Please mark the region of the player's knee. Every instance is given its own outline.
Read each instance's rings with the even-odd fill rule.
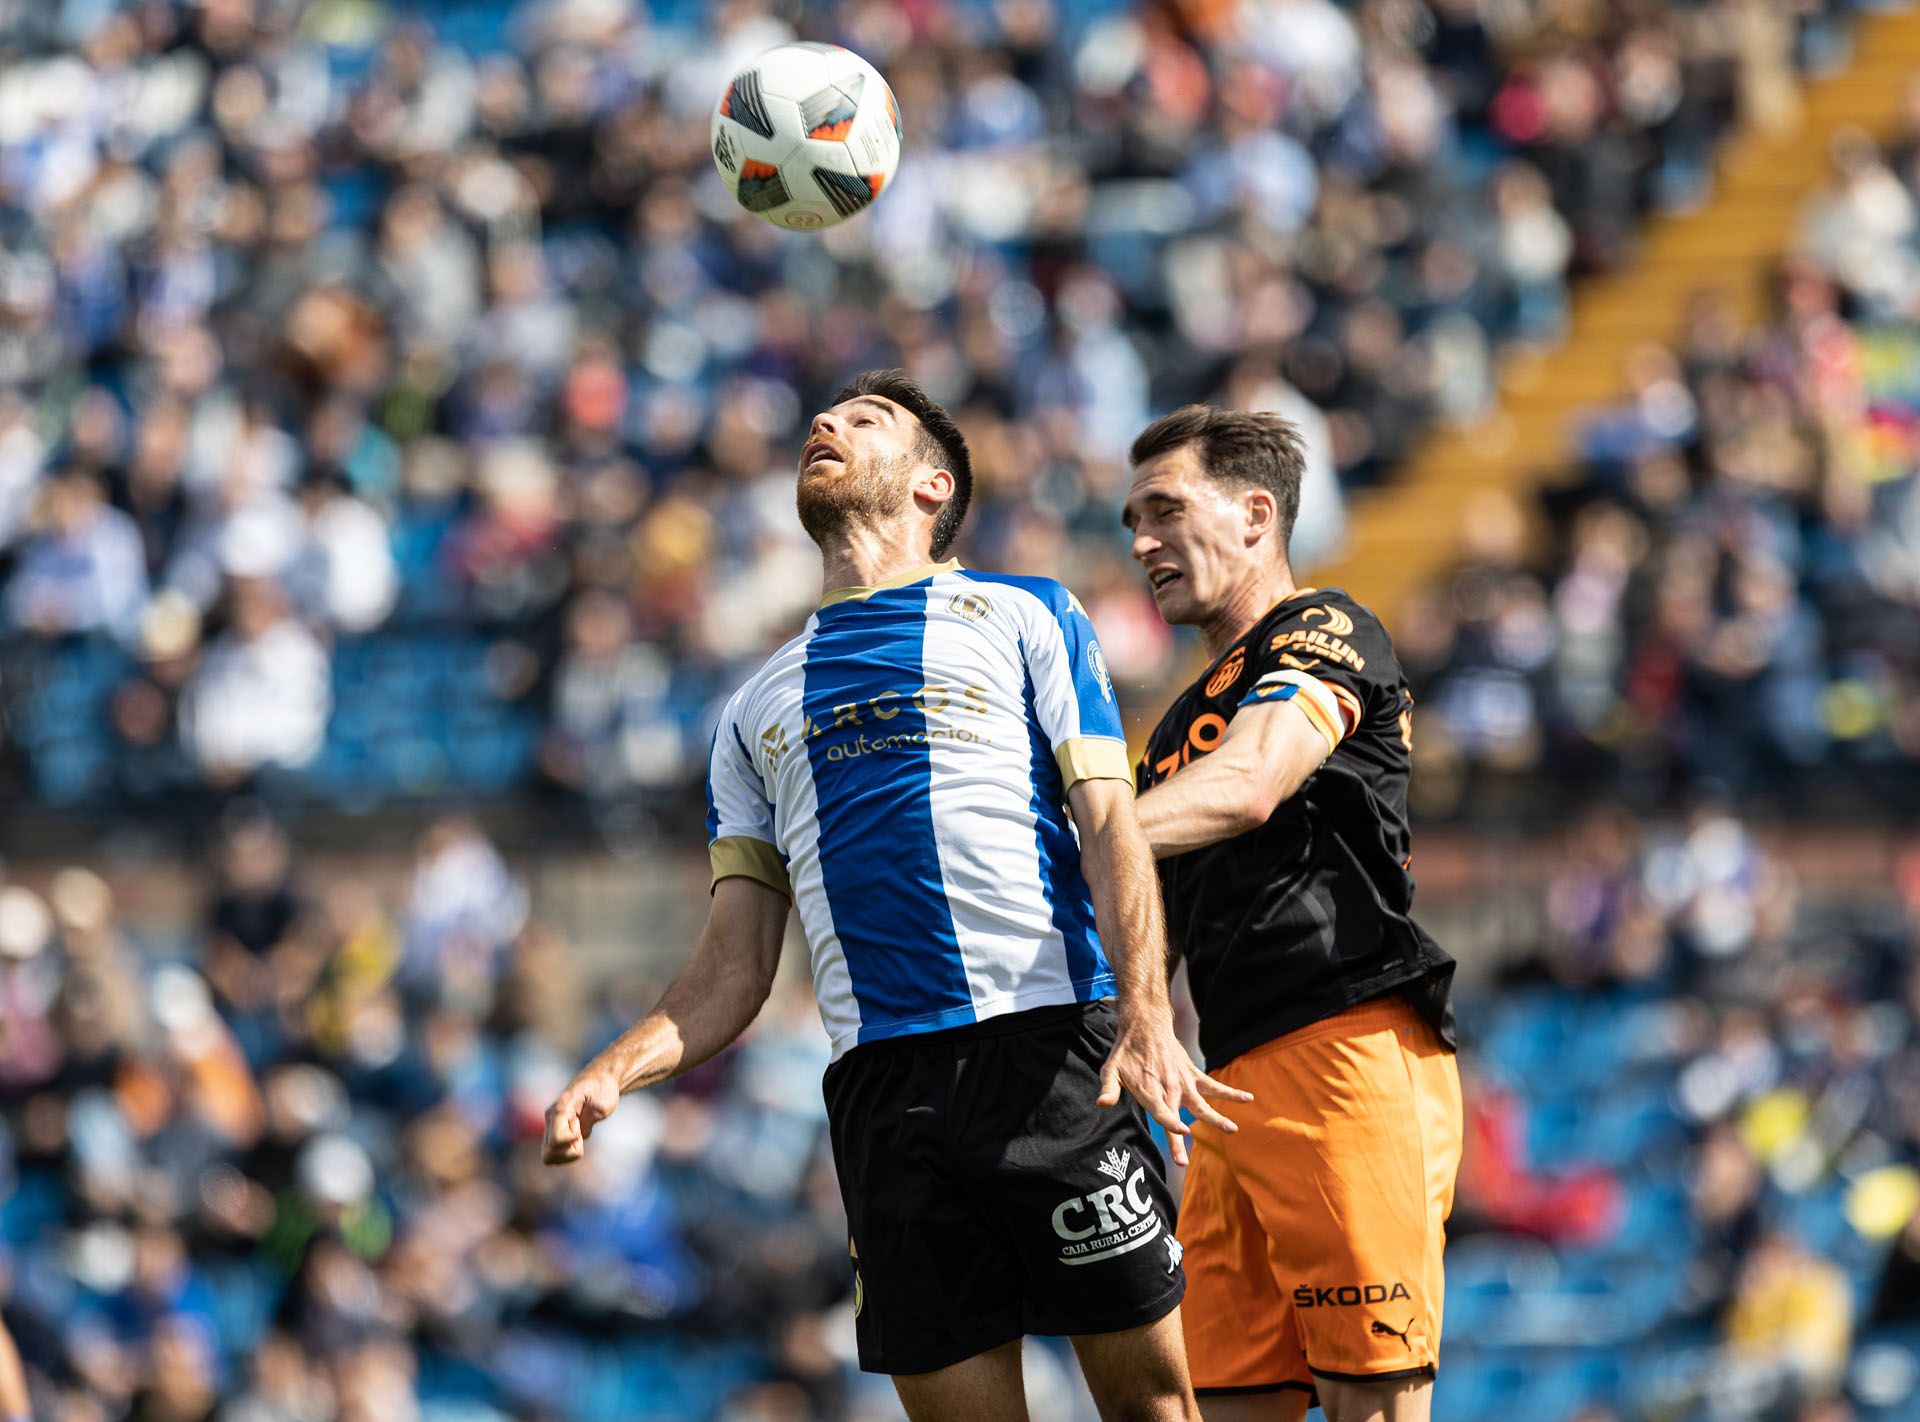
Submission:
[[[1173,1388],[1168,1390],[1131,1399],[1109,1412],[1109,1422],[1200,1422],[1200,1414],[1191,1394],[1183,1389]]]
[[[1351,1381],[1333,1382],[1323,1378],[1316,1379],[1320,1403],[1328,1422],[1426,1422],[1429,1417],[1432,1381],[1428,1376],[1377,1381]]]

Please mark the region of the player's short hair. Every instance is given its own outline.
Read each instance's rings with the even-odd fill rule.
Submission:
[[[1201,470],[1214,481],[1242,488],[1262,488],[1272,493],[1277,503],[1283,552],[1289,541],[1298,512],[1305,465],[1304,443],[1296,425],[1273,413],[1228,410],[1201,404],[1189,404],[1155,421],[1136,438],[1129,453],[1133,466],[1186,446],[1193,445]]]
[[[915,417],[919,426],[919,452],[927,461],[952,473],[955,491],[940,510],[932,528],[931,553],[935,559],[943,558],[957,535],[970,504],[972,489],[970,456],[964,436],[948,412],[902,369],[864,371],[837,393],[832,402],[836,405],[859,396],[877,396],[899,405]]]

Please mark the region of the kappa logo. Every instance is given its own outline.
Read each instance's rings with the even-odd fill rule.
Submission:
[[[788,747],[786,733],[783,727],[777,724],[764,731],[760,739],[762,754],[770,773],[776,770]]]
[[[1344,638],[1352,635],[1355,629],[1354,624],[1349,616],[1339,609],[1323,605],[1310,608],[1301,614],[1302,621],[1312,621],[1317,616],[1324,620],[1323,631],[1334,637]]]
[[[1180,1266],[1184,1256],[1184,1247],[1177,1238],[1170,1234],[1165,1237],[1165,1243],[1168,1255],[1168,1261],[1165,1272],[1174,1273]]]
[[[1109,1147],[1106,1152],[1105,1159],[1095,1166],[1098,1171],[1117,1181],[1125,1181],[1127,1174],[1127,1167],[1131,1158],[1131,1150],[1119,1150]]]
[[[1210,697],[1221,695],[1239,679],[1244,668],[1245,656],[1245,646],[1235,649],[1206,682],[1205,694]]]

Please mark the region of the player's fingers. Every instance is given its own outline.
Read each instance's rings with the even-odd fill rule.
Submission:
[[[1121,1094],[1121,1075],[1119,1065],[1116,1059],[1110,1056],[1102,1067],[1100,1092],[1097,1098],[1097,1105],[1104,1108],[1112,1107],[1118,1104]]]
[[[1241,1089],[1231,1087],[1201,1072],[1195,1079],[1198,1090],[1208,1096],[1244,1103],[1252,1103],[1255,1099],[1252,1093]]]
[[[1186,1137],[1179,1134],[1170,1134],[1168,1138],[1171,1157],[1175,1164],[1183,1168],[1189,1164],[1189,1154]]]
[[[1191,1129],[1183,1117],[1178,1102],[1170,1095],[1141,1096],[1136,1098],[1151,1117],[1167,1131],[1170,1138],[1188,1135]]]
[[[1188,1110],[1192,1112],[1196,1119],[1224,1132],[1230,1133],[1237,1132],[1238,1125],[1217,1111],[1195,1090],[1189,1090],[1185,1104]]]

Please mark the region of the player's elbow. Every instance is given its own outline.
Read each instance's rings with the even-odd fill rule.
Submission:
[[[1236,835],[1252,831],[1267,823],[1284,797],[1279,786],[1268,777],[1253,773],[1234,776],[1226,810]]]

